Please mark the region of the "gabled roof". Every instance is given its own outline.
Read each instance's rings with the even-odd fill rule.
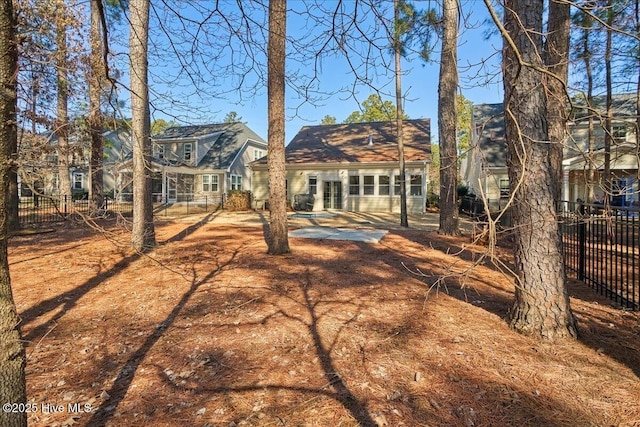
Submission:
[[[357,163],[398,162],[398,154],[395,122],[370,122],[364,123],[309,126],[302,127],[286,148],[286,164]],[[403,121],[403,132],[405,161],[427,161],[431,159],[430,136],[430,119],[417,119]],[[265,158],[257,163],[266,163]]]
[[[501,167],[506,166],[506,143],[505,136],[504,107],[502,103],[497,104],[481,104],[473,106],[473,124],[475,128],[473,132],[477,135],[476,140],[482,153],[484,161],[488,167]]]
[[[190,140],[197,143],[205,141],[212,137],[216,139],[198,163],[197,168],[218,169],[225,169],[231,166],[231,165],[247,142],[251,141],[266,148],[266,142],[242,122],[227,123],[183,126],[168,128],[161,132],[151,137],[154,142],[162,142],[167,143],[173,141],[187,142]]]
[[[587,120],[590,116],[597,119],[606,115],[606,96],[602,95],[592,97],[592,102],[591,109],[586,108],[587,103],[584,97],[574,99],[573,103],[572,118],[576,121],[582,121]],[[636,118],[638,114],[636,102],[637,95],[634,93],[626,93],[622,94],[614,94],[612,97],[612,109],[616,118]]]

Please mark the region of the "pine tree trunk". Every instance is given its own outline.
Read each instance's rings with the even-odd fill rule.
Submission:
[[[542,73],[530,66],[522,66],[517,55],[526,63],[542,68],[543,62],[539,54],[542,50],[542,29],[543,1],[506,0],[504,14],[505,28],[514,46],[506,42],[503,52],[503,61],[505,96],[505,118],[510,187],[513,196],[512,217],[514,232],[514,249],[516,277],[515,301],[510,313],[510,324],[517,332],[550,340],[577,335],[576,322],[570,308],[565,278],[560,236],[554,200],[555,190],[553,172],[549,159],[548,128],[546,113],[546,104]]]
[[[555,184],[554,197],[557,202],[562,200],[563,167],[562,169],[563,151],[568,134],[567,125],[568,116],[566,107],[569,101],[567,90],[569,51],[570,14],[570,4],[561,1],[551,0],[549,7],[548,33],[545,52],[548,69],[552,76],[547,76],[545,85],[547,100],[547,108],[549,124],[550,156],[552,172]],[[560,207],[559,202],[556,208]]]
[[[402,105],[401,72],[401,51],[402,47],[399,39],[400,35],[396,32],[394,36],[395,83],[396,89],[396,106],[397,144],[399,160],[400,192],[400,225],[403,227],[408,227],[407,199],[406,182],[406,172],[404,150],[403,127],[403,109]],[[394,0],[394,18],[397,23],[399,20],[399,0]]]
[[[70,168],[69,159],[71,155],[68,139],[69,132],[68,109],[68,94],[69,84],[67,75],[68,71],[67,52],[66,27],[64,23],[58,22],[56,30],[56,42],[57,46],[56,59],[57,85],[57,117],[54,131],[57,138],[59,188],[60,208],[61,212],[70,212],[69,206],[72,202],[72,194],[70,176]]]
[[[102,84],[104,72],[102,35],[100,14],[99,9],[97,4],[98,0],[91,0],[90,5],[91,22],[90,35],[91,52],[90,56],[89,85],[89,112],[88,123],[91,142],[90,171],[91,180],[90,195],[92,210],[100,209],[103,205],[104,190],[103,181],[103,167],[104,145],[102,133],[102,121],[100,97],[102,92]]]
[[[607,27],[605,30],[606,37],[604,58],[605,64],[606,105],[606,113],[604,121],[604,155],[603,176],[602,180],[605,194],[605,201],[604,199],[605,208],[608,212],[611,203],[612,193],[611,152],[613,137],[612,133],[613,129],[612,125],[613,107],[612,67],[611,63],[612,57],[612,29],[614,12],[613,11],[613,0],[608,0],[606,9],[607,19]]]
[[[457,190],[458,168],[457,143],[457,111],[456,94],[458,83],[457,57],[458,21],[458,0],[443,0],[443,9],[442,46],[439,82],[438,115],[440,167],[440,196],[439,233],[447,235],[460,235]]]
[[[11,164],[11,156],[17,144],[17,123],[16,114],[17,92],[17,49],[15,41],[15,18],[11,0],[0,0],[0,84],[3,89],[0,93],[0,403],[26,403],[25,367],[26,357],[19,330],[20,319],[17,314],[12,294],[7,251],[8,230],[7,225],[7,194]],[[0,427],[27,427],[26,411],[14,412],[1,410],[0,415]]]
[[[148,67],[147,56],[149,25],[149,0],[130,0],[130,9],[131,30],[130,37],[130,73],[131,83],[133,174],[133,212],[132,245],[135,250],[143,252],[155,246],[155,232],[153,220],[153,210],[151,188],[151,173],[149,160],[151,155],[150,124],[150,119],[148,89]]]
[[[269,254],[275,255],[289,253],[287,214],[285,154],[285,52],[286,30],[286,0],[270,0],[269,6],[268,74],[268,159],[270,222],[267,242]]]

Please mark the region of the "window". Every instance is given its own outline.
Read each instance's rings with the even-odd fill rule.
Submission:
[[[390,177],[385,175],[381,175],[378,179],[379,179],[378,194],[381,195],[389,195],[390,193]]]
[[[421,196],[422,194],[422,175],[411,175],[410,180],[410,195],[413,196]]]
[[[254,149],[254,157],[253,159],[254,161],[259,159],[263,157],[263,151],[258,149]]]
[[[184,157],[183,157],[185,161],[190,161],[192,157],[192,150],[193,148],[192,143],[185,143],[184,146]]]
[[[76,190],[82,190],[83,188],[83,175],[80,173],[74,173],[73,176],[73,189]]]
[[[395,175],[394,178],[394,195],[400,195],[401,193],[401,186],[400,175]]]
[[[374,176],[364,176],[363,179],[363,194],[366,195],[373,195],[375,186]]]
[[[59,190],[60,185],[59,184],[59,174],[57,173],[53,173],[52,177],[52,181],[51,183],[52,189],[54,192],[54,194],[57,194]]]
[[[160,159],[164,159],[165,157],[165,146],[163,145],[158,145],[156,146],[157,154],[157,158]]]
[[[503,178],[499,180],[499,184],[500,196],[501,198],[505,197],[509,197],[510,192],[509,185],[509,180],[504,178]]]
[[[309,180],[308,184],[309,190],[309,194],[314,195],[318,194],[317,193],[317,177],[315,176],[309,176],[308,180]]]
[[[218,175],[203,175],[202,178],[202,191],[205,192],[218,192]]]
[[[612,134],[613,138],[616,142],[621,143],[626,141],[627,133],[627,129],[625,125],[614,125],[612,129]]]
[[[349,195],[358,195],[360,194],[359,187],[359,176],[349,176]]]
[[[231,190],[242,190],[242,176],[240,175],[231,175]]]

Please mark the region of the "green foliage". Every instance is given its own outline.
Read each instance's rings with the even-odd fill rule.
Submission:
[[[440,18],[434,9],[419,10],[411,3],[405,0],[400,0],[398,6],[399,17],[394,24],[394,43],[393,50],[397,48],[402,56],[406,57],[410,50],[414,49],[418,51],[420,57],[426,62],[431,61],[431,54],[434,49],[434,34],[439,28]]]
[[[354,111],[345,119],[343,123],[358,123],[380,121],[392,121],[396,119],[397,111],[396,107],[392,101],[383,101],[379,94],[371,94],[361,105],[361,111]],[[403,114],[403,119],[407,120],[410,118],[405,114]]]
[[[159,133],[170,127],[176,126],[176,123],[172,122],[167,122],[166,120],[162,119],[155,119],[151,124],[151,134],[154,135]]]
[[[431,192],[427,194],[426,207],[430,207],[435,208],[439,207],[439,196],[433,192]]]
[[[457,117],[458,139],[457,143],[458,145],[458,151],[460,154],[460,159],[466,157],[466,152],[470,149],[471,129],[472,111],[473,103],[461,94],[459,94],[456,99],[457,107]]]
[[[466,196],[470,196],[471,195],[471,191],[469,187],[465,185],[459,184],[457,187],[457,195],[459,199],[460,199]]]
[[[332,125],[337,123],[337,121],[335,117],[330,115],[325,115],[322,119],[320,124],[323,125]]]
[[[231,111],[226,114],[226,115],[223,121],[225,123],[229,123],[242,122],[242,117],[238,115],[239,114],[235,111]]]

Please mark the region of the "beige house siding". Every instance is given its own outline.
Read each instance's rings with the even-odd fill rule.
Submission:
[[[325,182],[338,182],[341,194],[341,209],[349,211],[370,212],[400,212],[400,196],[394,194],[394,177],[399,174],[398,169],[387,167],[379,167],[359,168],[355,165],[345,165],[337,169],[327,169],[318,167],[317,169],[287,169],[287,197],[289,205],[293,206],[295,195],[300,194],[309,194],[309,177],[316,177],[316,191],[314,195],[315,200],[313,210],[320,211],[335,208],[331,206],[326,206],[324,194]],[[407,167],[407,208],[409,212],[420,213],[425,212],[428,169],[428,165],[424,164],[417,166]],[[263,207],[269,196],[268,181],[268,172],[263,168],[254,168],[252,180],[255,207],[259,209]],[[409,179],[411,175],[422,175],[421,195],[410,196],[410,186]],[[359,195],[349,195],[349,180],[349,176],[359,176]],[[364,176],[374,176],[373,195],[364,195]],[[389,195],[380,194],[380,176],[390,176]]]

